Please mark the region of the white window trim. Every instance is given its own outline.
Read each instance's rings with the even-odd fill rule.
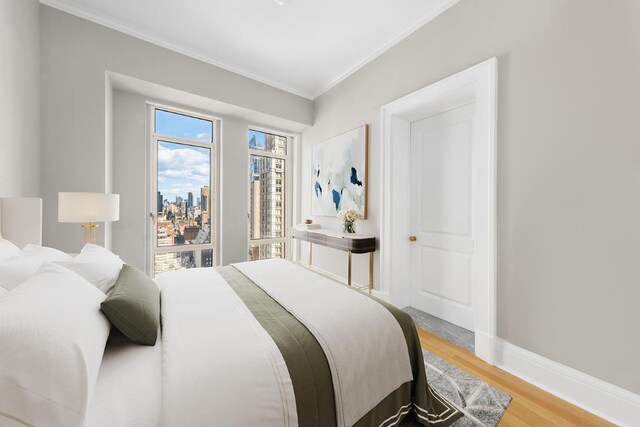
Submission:
[[[222,120],[217,117],[159,103],[147,102],[149,131],[149,155],[150,163],[147,176],[149,180],[148,193],[149,191],[147,222],[150,234],[147,240],[148,254],[146,263],[147,271],[151,277],[155,276],[154,259],[154,254],[192,251],[213,250],[213,265],[219,265],[221,260],[220,245],[220,199],[220,180],[219,171],[220,143]],[[157,208],[157,193],[158,189],[157,176],[157,153],[158,141],[162,141],[211,149],[210,170],[211,179],[210,184],[211,193],[215,195],[210,202],[211,217],[210,215],[212,241],[208,244],[157,247]],[[202,142],[155,133],[155,109],[157,109],[193,117],[213,122],[213,129],[212,142]]]
[[[249,246],[256,245],[278,243],[282,242],[285,246],[284,259],[292,259],[293,254],[292,241],[290,234],[290,228],[294,217],[293,214],[294,174],[295,172],[293,163],[290,159],[295,158],[295,148],[296,136],[289,133],[260,126],[249,125],[247,129],[247,133],[252,130],[282,136],[287,138],[286,155],[277,154],[248,148],[247,161],[247,173],[251,169],[251,155],[285,160],[284,203],[285,214],[283,228],[283,237],[279,238],[257,239],[251,239],[251,192],[248,186],[247,199],[247,243],[246,247],[247,259],[249,259]]]

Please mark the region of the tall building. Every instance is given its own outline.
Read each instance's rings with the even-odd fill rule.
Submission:
[[[251,166],[252,180],[250,188],[250,193],[252,220],[250,226],[250,239],[277,238],[283,236],[284,216],[284,160],[262,157],[253,157]],[[283,246],[279,244],[269,244],[251,248],[250,259],[278,257],[283,257]]]
[[[265,147],[267,151],[278,153],[285,153],[286,147],[287,138],[279,135],[265,133]]]
[[[160,253],[154,255],[154,270],[156,275],[162,272],[175,270],[180,268],[180,261],[178,258],[176,253]],[[170,246],[174,245],[174,231],[172,221],[158,221],[157,236],[157,243],[159,247]]]
[[[209,213],[210,193],[210,187],[208,186],[203,186],[201,189],[201,209],[203,213]]]
[[[249,148],[252,149],[260,149],[259,144],[257,140],[256,135],[254,135],[250,138],[249,143]]]
[[[187,205],[187,209],[192,210],[194,206],[193,201],[193,194],[192,192],[188,192]]]

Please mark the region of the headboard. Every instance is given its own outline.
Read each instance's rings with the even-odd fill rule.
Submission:
[[[21,249],[28,244],[42,245],[42,199],[38,198],[22,198],[0,197],[0,235],[5,239],[9,240]]]

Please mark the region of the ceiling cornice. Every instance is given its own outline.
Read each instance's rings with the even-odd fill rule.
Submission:
[[[313,94],[314,95],[310,98],[314,100],[335,86],[384,53],[424,25],[431,21],[461,0],[443,0],[430,14],[413,26],[409,27],[402,33],[393,39],[381,46],[381,47],[361,61],[355,66],[344,73],[323,88],[319,91]]]
[[[99,16],[95,14],[81,9],[64,0],[39,0],[41,4],[54,8],[100,25],[167,49],[256,81],[310,100],[314,100],[355,73],[367,64],[391,48],[424,25],[429,22],[461,0],[444,0],[423,19],[414,25],[408,28],[399,35],[382,46],[353,67],[342,74],[320,90],[315,92],[299,90],[284,84],[272,81],[222,62],[212,58],[178,46],[170,42],[163,40],[144,32]]]
[[[130,28],[129,26],[122,25],[71,5],[63,0],[40,0],[41,4],[54,8],[92,22],[153,44],[176,52],[192,58],[209,64],[225,70],[276,88],[313,101],[312,93],[301,91],[276,82],[271,81],[200,54],[178,46],[150,35],[145,32]]]

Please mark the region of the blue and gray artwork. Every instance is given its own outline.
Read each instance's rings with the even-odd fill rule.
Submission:
[[[364,215],[365,211],[365,198],[366,130],[365,126],[358,128],[313,146],[313,182],[312,215],[335,216],[339,211],[353,209]]]

